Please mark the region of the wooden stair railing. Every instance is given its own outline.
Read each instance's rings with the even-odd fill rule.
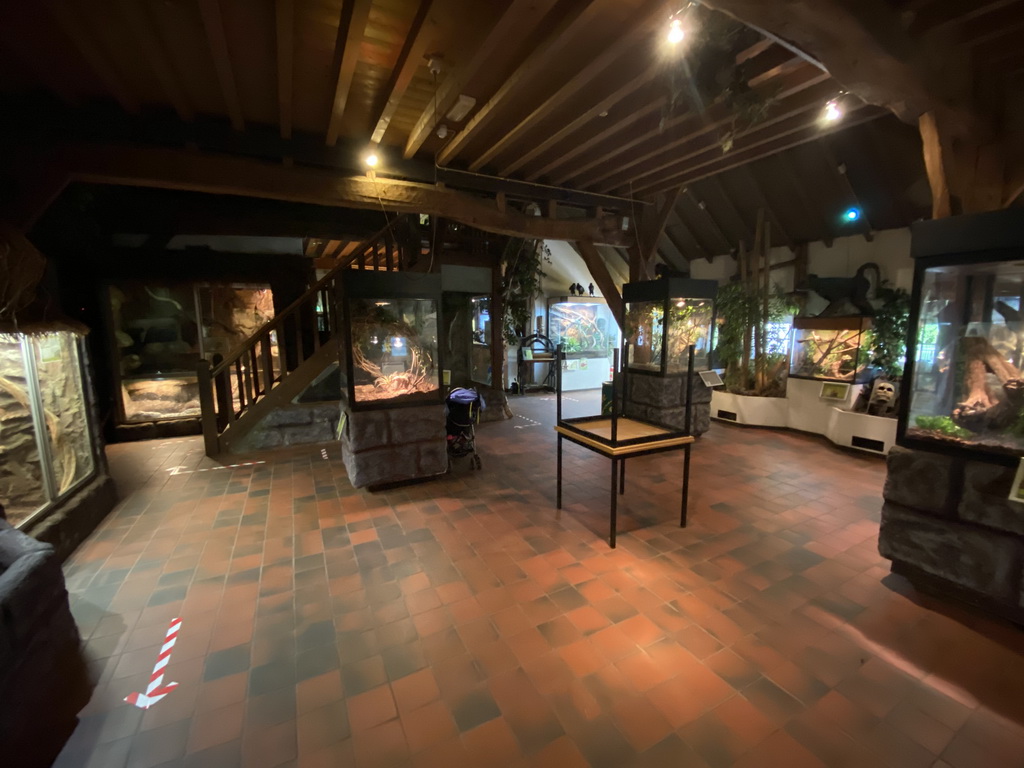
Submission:
[[[372,269],[392,271],[407,269],[419,258],[419,241],[414,224],[407,215],[398,217],[347,254],[333,268],[283,311],[265,324],[227,358],[212,361],[200,360],[197,369],[205,452],[209,457],[223,453],[223,437],[253,406],[281,385],[300,365],[333,339],[342,325],[337,300],[342,277],[349,269]],[[410,245],[415,239],[415,249]]]

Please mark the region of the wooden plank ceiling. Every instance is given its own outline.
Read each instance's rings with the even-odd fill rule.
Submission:
[[[683,186],[659,250],[672,263],[729,251],[750,235],[757,208],[767,208],[776,245],[833,238],[849,231],[837,218],[843,208],[858,205],[868,214],[858,227],[900,227],[928,212],[917,132],[851,95],[843,96],[844,120],[824,126],[819,119],[826,104],[844,89],[810,58],[717,12],[693,4],[682,12],[690,34],[673,55],[663,41],[669,15],[680,7],[661,0],[233,0],[0,0],[0,110],[10,126],[46,124],[53,135],[89,124],[89,138],[125,139],[252,154],[252,136],[273,133],[272,153],[289,163],[299,142],[320,142],[319,162],[350,173],[358,169],[356,153],[379,142],[382,175],[402,176],[407,168],[447,168],[646,201]],[[1024,48],[1016,41],[1024,22],[1024,0],[888,0],[912,35],[942,33],[1001,77],[1017,77],[1024,69]],[[459,102],[472,104],[461,117],[449,113]]]

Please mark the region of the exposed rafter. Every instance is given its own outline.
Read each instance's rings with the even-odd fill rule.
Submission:
[[[617,286],[608,269],[607,265],[592,241],[581,239],[575,245],[577,251],[582,258],[614,317],[621,328],[624,320],[624,306],[622,298]]]
[[[446,165],[463,151],[471,137],[497,117],[499,107],[504,104],[507,98],[532,78],[540,74],[556,56],[560,54],[573,34],[591,22],[598,15],[599,5],[595,0],[585,0],[582,4],[572,10],[552,29],[547,31],[545,38],[536,46],[524,62],[506,78],[499,89],[473,117],[437,155],[438,165]]]
[[[340,132],[341,122],[348,100],[359,54],[359,48],[363,39],[373,0],[352,0],[343,4],[340,16],[335,46],[334,56],[335,86],[329,123],[326,136],[327,146],[335,146]]]
[[[847,165],[836,153],[828,137],[824,137],[817,145],[831,169],[850,206],[857,208],[860,214],[857,220],[858,226],[861,230],[866,240],[871,241],[873,237],[869,212],[865,208],[849,178]]]
[[[785,181],[794,191],[804,217],[813,219],[817,226],[818,237],[827,247],[831,247],[833,240],[832,228],[827,217],[823,216],[821,212],[821,205],[812,201],[806,190],[805,181],[799,178],[787,160],[782,155],[776,155],[761,162],[771,163],[772,171]]]
[[[684,196],[680,196],[674,208],[675,218],[684,225],[689,235],[696,244],[706,260],[711,261],[720,251],[716,249],[714,244],[706,238],[705,234],[699,226],[695,226],[693,220],[690,216],[694,211],[688,211],[690,201]],[[727,248],[721,252],[729,252]],[[699,210],[695,213],[700,214]]]
[[[276,26],[277,88],[279,111],[280,134],[283,139],[290,139],[292,135],[293,110],[294,35],[295,17],[294,0],[275,0]]]
[[[498,211],[493,201],[434,185],[346,176],[321,170],[282,166],[242,158],[208,155],[187,151],[92,145],[67,145],[37,154],[28,151],[20,153],[16,171],[21,175],[50,174],[43,166],[55,167],[52,179],[64,179],[56,189],[40,190],[38,200],[51,199],[70,181],[175,189],[292,201],[322,205],[442,216],[485,231],[530,239],[587,240],[614,245],[628,245],[621,216],[605,215],[594,218],[552,219],[540,216],[528,216],[510,207],[503,213]],[[40,212],[25,212],[23,218],[30,221]]]
[[[814,140],[833,129],[823,129],[814,122],[803,127],[797,126],[778,135],[746,144],[741,139],[727,155],[712,158],[676,173],[667,174],[665,179],[658,181],[650,181],[645,186],[632,190],[637,195],[648,196],[682,183],[689,183],[785,150]],[[873,107],[864,107],[854,112],[848,113],[843,123],[844,129],[875,119],[885,114],[884,109]]]
[[[727,253],[731,251],[734,246],[733,242],[728,237],[711,211],[705,200],[699,199],[690,187],[685,190],[685,196],[693,205],[698,210],[702,213],[702,217],[706,220],[724,247],[723,253]]]
[[[759,208],[763,210],[771,223],[771,232],[775,233],[784,245],[795,253],[795,245],[776,212],[774,205],[767,195],[754,167],[750,165],[743,165],[741,170],[758,203]],[[767,242],[766,247],[771,248],[773,243]]]
[[[200,11],[207,42],[214,64],[217,77],[231,123],[233,128],[238,131],[244,130],[245,124],[243,111],[235,79],[225,33],[219,0],[199,0]]]
[[[493,53],[507,38],[513,29],[538,10],[536,0],[512,0],[507,7],[498,21],[481,41],[471,58],[457,71],[447,75],[438,87],[436,95],[424,109],[407,139],[402,156],[407,159],[416,153],[431,134],[439,120],[448,112],[459,95],[473,76],[482,68],[486,66]]]
[[[173,106],[180,119],[184,121],[191,121],[194,116],[193,110],[168,59],[162,43],[154,31],[144,6],[135,0],[119,0],[120,7],[143,54],[158,80],[166,98]]]
[[[417,70],[423,62],[424,55],[431,42],[429,32],[428,17],[435,0],[420,0],[419,6],[391,76],[385,89],[386,99],[371,134],[371,141],[377,143],[381,142]]]
[[[506,128],[502,136],[470,163],[469,168],[475,171],[480,169],[509,148],[528,131],[557,110],[626,53],[633,49],[645,38],[656,20],[664,20],[664,0],[649,0],[647,6],[637,14],[637,19],[630,28],[621,32],[610,45],[606,46],[540,104],[515,124]]]
[[[76,13],[65,0],[47,0],[46,7],[51,16],[81,55],[109,93],[127,113],[135,113],[139,111],[139,103],[137,99],[86,31]]]
[[[687,243],[688,247],[679,249],[684,253],[691,253],[708,261],[712,261],[712,256],[694,236],[686,222],[682,220],[677,211],[673,208],[672,212],[668,220],[665,232],[669,233],[671,238],[673,232],[679,234]]]
[[[722,103],[700,115],[693,115],[687,120],[680,123],[680,130],[670,138],[662,137],[654,138],[651,149],[618,162],[610,170],[597,168],[589,174],[578,179],[578,184],[604,189],[619,188],[631,181],[635,184],[649,174],[684,165],[693,158],[709,151],[720,155],[722,151],[720,131],[731,129],[734,117],[731,110]],[[791,117],[813,110],[819,110],[834,93],[834,87],[823,74],[805,65],[776,84],[763,87],[776,93],[768,118],[732,136],[734,146],[742,137],[768,133],[771,128]],[[668,152],[673,160],[669,163],[664,162]]]

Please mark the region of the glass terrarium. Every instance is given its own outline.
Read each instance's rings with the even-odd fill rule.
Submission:
[[[862,383],[871,379],[871,371],[868,366],[870,359],[870,338],[871,318],[861,316],[842,316],[838,317],[826,317],[794,318],[792,351],[790,361],[790,377],[828,381]]]
[[[1016,457],[1024,452],[1024,249],[1013,254],[1018,260],[977,262],[964,264],[919,265],[915,295],[918,299],[911,316],[917,321],[910,349],[912,364],[903,394],[907,402],[904,437],[917,441],[954,448],[970,448]]]
[[[565,357],[608,357],[618,345],[618,326],[612,313],[603,299],[586,297],[563,297],[548,298],[547,311],[548,336],[555,345],[561,344]]]
[[[65,497],[94,473],[95,465],[90,410],[87,405],[78,338],[73,333],[61,331],[36,335],[0,334],[0,502],[4,505],[9,522],[20,526],[40,514]]]
[[[345,279],[343,287],[347,338],[343,350],[348,380],[349,406],[355,410],[441,403],[442,395],[438,340],[438,309],[440,305],[441,285],[439,275],[402,273],[365,273],[355,271]]]
[[[681,374],[687,371],[689,346],[695,346],[695,368],[707,368],[713,343],[712,334],[715,322],[715,310],[714,301],[718,284],[712,280],[695,280],[679,278],[664,278],[656,280],[623,285],[623,297],[625,304],[625,333],[628,346],[626,363],[630,371],[663,375]]]

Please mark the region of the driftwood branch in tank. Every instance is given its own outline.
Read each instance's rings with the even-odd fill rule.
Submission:
[[[963,401],[953,409],[952,418],[957,425],[975,432],[981,432],[993,429],[1003,429],[1016,421],[1024,403],[1024,381],[1019,370],[1004,359],[988,340],[982,337],[967,337],[961,340],[961,347],[964,357],[964,383],[966,395]],[[988,371],[994,374],[1002,385],[1003,393],[1001,399],[993,393],[988,383]]]

